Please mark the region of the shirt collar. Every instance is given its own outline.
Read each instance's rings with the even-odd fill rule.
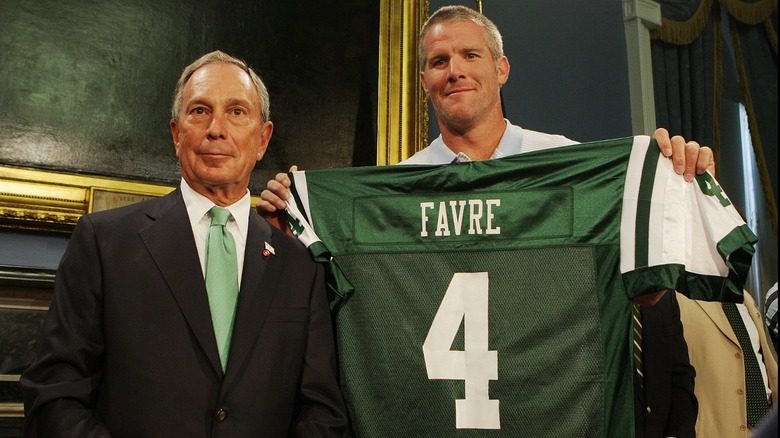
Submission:
[[[491,157],[491,159],[500,158],[518,154],[522,152],[523,135],[523,131],[521,127],[512,124],[505,118],[506,128],[498,146]]]
[[[498,145],[490,159],[500,158],[520,153],[522,149],[523,135],[523,131],[521,127],[512,124],[505,118],[506,128]],[[450,163],[456,160],[457,155],[450,149],[446,146],[440,134],[430,145],[431,162],[438,163]]]
[[[181,180],[180,188],[192,228],[194,228],[200,221],[205,220],[210,221],[207,217],[208,211],[216,204],[190,187],[184,179]],[[244,196],[232,205],[226,207],[230,212],[236,225],[238,230],[245,239],[247,235],[249,216],[251,205],[250,193],[248,189]]]

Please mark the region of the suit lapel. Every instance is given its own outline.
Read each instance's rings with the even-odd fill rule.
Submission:
[[[739,342],[723,310],[721,302],[708,302],[696,300],[693,302],[700,306],[703,310],[723,334],[736,345],[740,346]]]
[[[169,287],[195,337],[218,375],[222,374],[221,367],[212,325],[206,289],[188,215],[180,191],[177,189],[157,203],[153,203],[147,214],[153,221],[150,225],[140,230],[139,234]]]
[[[274,254],[263,255],[266,242],[274,247],[274,241],[271,226],[256,214],[250,213],[244,264],[228,364],[225,379],[226,386],[235,378],[235,374],[247,357],[254,346],[265,322],[267,314],[277,290],[281,271],[280,267],[284,262],[285,255],[283,251],[278,251]]]

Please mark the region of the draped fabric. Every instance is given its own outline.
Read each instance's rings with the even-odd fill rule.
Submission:
[[[662,26],[651,33],[657,124],[669,129],[672,134],[679,134],[713,148],[717,164],[722,165],[718,157],[724,145],[720,141],[720,110],[723,97],[723,74],[729,74],[723,63],[733,61],[740,86],[741,98],[748,114],[748,123],[764,197],[775,238],[777,238],[777,152],[778,142],[777,119],[778,103],[777,78],[777,0],[657,0],[661,4]]]

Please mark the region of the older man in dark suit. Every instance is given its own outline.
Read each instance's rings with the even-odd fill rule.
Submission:
[[[170,126],[183,177],[179,188],[165,197],[110,211],[86,215],[78,223],[57,273],[54,297],[43,331],[40,354],[21,379],[24,392],[27,436],[120,437],[174,437],[341,436],[347,424],[337,380],[335,349],[321,266],[316,265],[300,243],[278,231],[252,212],[248,186],[251,170],[264,154],[274,128],[268,117],[268,94],[260,78],[241,60],[213,51],[186,68],[177,85]],[[219,261],[211,258],[221,251],[225,254]]]

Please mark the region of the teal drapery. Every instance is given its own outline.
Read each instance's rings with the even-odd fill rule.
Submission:
[[[657,0],[661,4],[662,26],[651,33],[657,124],[668,128],[671,132],[713,147],[717,158],[721,150],[720,137],[720,108],[723,95],[724,49],[731,49],[736,69],[746,110],[763,193],[775,238],[777,238],[777,148],[778,144],[777,117],[778,104],[777,95],[777,0]],[[727,24],[731,45],[725,45],[721,28]],[[723,24],[722,17],[728,22]]]

